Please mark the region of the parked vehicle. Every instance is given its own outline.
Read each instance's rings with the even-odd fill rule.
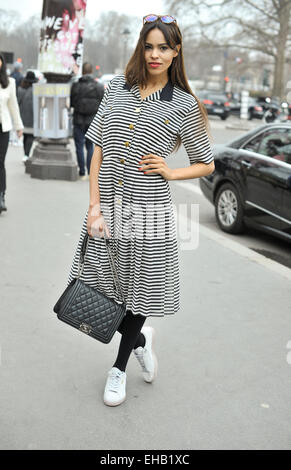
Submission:
[[[264,112],[268,110],[269,108],[274,106],[275,108],[276,106],[278,107],[280,106],[280,102],[279,98],[275,97],[265,96],[257,96],[256,99],[257,103],[261,105],[263,108]]]
[[[206,91],[207,90],[199,91],[199,89],[196,93],[199,99],[204,105],[207,111],[208,115],[217,115],[223,120],[227,119],[230,113],[230,104],[226,95],[220,92]]]
[[[264,117],[264,121],[267,123],[274,123],[283,122],[291,120],[290,111],[291,111],[290,106],[287,102],[283,102],[279,105],[281,106],[274,105],[270,106],[268,110],[265,112]]]
[[[264,111],[262,106],[258,104],[256,99],[249,96],[248,101],[248,119],[251,120],[255,118],[258,119],[262,119],[264,115]],[[241,104],[240,100],[232,99],[228,102],[230,102],[230,114],[240,116],[241,110]]]
[[[287,241],[291,242],[291,125],[287,123],[279,124],[265,124],[224,145],[214,145],[213,150],[215,165],[215,171],[210,175],[199,179],[202,192],[215,207],[215,214],[218,225],[223,231],[234,234],[243,232],[246,227],[250,226],[269,233]]]

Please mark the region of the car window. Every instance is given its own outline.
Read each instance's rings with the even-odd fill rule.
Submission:
[[[255,137],[248,142],[240,148],[247,150],[255,152],[257,152],[259,147],[260,143],[261,142],[263,133],[261,133]]]
[[[259,147],[257,151],[259,153],[285,162],[291,164],[291,129],[277,129],[275,130],[269,130],[265,132]]]

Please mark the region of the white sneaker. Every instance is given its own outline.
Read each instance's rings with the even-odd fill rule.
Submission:
[[[122,371],[115,367],[114,367],[108,372],[108,376],[104,392],[104,403],[109,406],[115,406],[121,404],[125,400],[126,396],[126,373]]]
[[[28,156],[24,156],[22,159],[22,160],[24,163],[30,158]]]
[[[153,342],[155,334],[154,328],[145,326],[141,329],[141,333],[145,336],[145,346],[134,349],[134,353],[140,364],[142,368],[144,380],[149,383],[153,381],[157,374],[158,364],[156,356],[153,350]]]

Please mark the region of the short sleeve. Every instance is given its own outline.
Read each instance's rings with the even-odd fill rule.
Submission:
[[[200,162],[208,164],[212,162],[214,159],[210,144],[209,138],[204,125],[203,124],[200,109],[196,100],[194,104],[183,120],[179,132],[182,142],[185,148],[191,165],[192,164]]]
[[[99,106],[98,110],[91,123],[85,135],[86,139],[87,138],[97,145],[102,147],[102,141],[103,121],[103,117],[104,111],[106,107],[108,96],[112,87],[112,80],[108,84],[106,88],[102,99]]]

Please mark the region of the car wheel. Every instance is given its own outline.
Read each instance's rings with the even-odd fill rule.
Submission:
[[[240,233],[244,230],[243,213],[243,208],[238,191],[236,189],[231,183],[224,183],[219,189],[217,194],[215,198],[215,213],[217,222],[220,228],[224,231],[230,233]]]
[[[222,120],[226,120],[227,118],[227,116],[225,115],[221,115],[223,116],[220,116]]]
[[[248,120],[252,120],[253,118],[251,111],[248,111]]]

